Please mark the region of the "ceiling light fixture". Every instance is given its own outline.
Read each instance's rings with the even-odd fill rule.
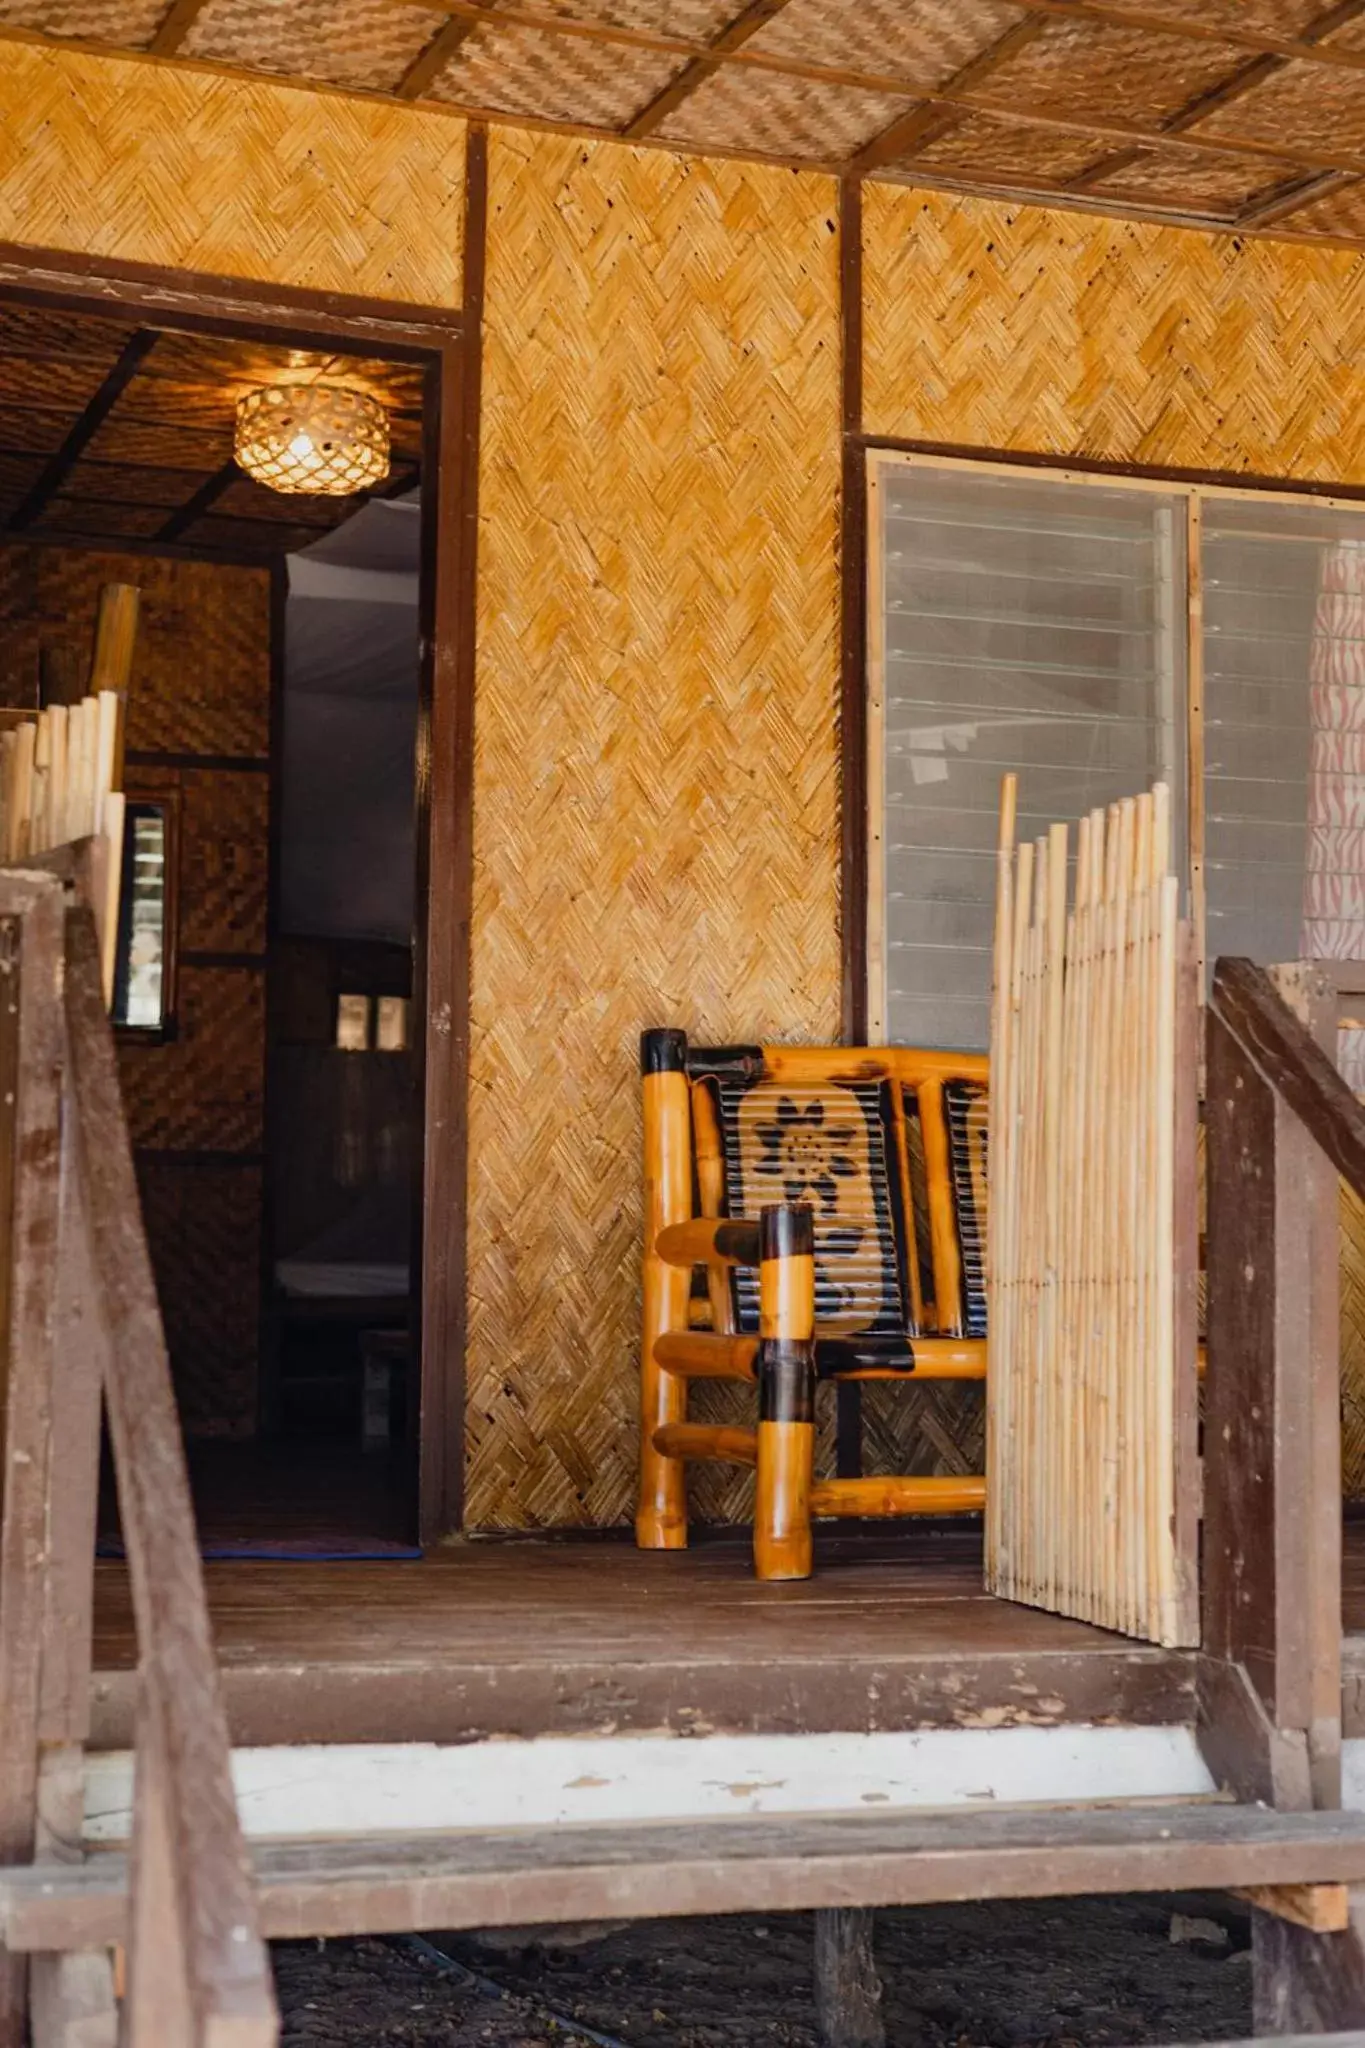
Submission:
[[[267,386],[248,394],[237,404],[234,445],[235,460],[248,475],[275,491],[296,494],[349,495],[382,482],[390,472],[390,427],[385,409],[371,395],[345,387],[315,383]]]

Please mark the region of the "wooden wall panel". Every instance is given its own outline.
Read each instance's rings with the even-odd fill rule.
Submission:
[[[464,123],[446,115],[258,81],[10,42],[0,65],[0,239],[110,258],[416,304],[455,306],[460,302]]]
[[[622,1521],[631,1513],[635,1478],[640,1171],[636,1038],[647,1024],[679,1023],[701,1037],[829,1038],[837,1029],[836,516],[840,456],[835,187],[824,177],[494,130],[490,138],[490,237],[485,326],[476,756],[470,1184],[469,1521],[479,1526]],[[721,1489],[697,1488],[701,1514],[734,1505]]]
[[[875,184],[864,193],[864,330],[865,428],[872,435],[1349,483],[1365,483],[1365,407],[1361,406],[1359,364],[1365,348],[1365,260],[1353,252],[1208,234]]]

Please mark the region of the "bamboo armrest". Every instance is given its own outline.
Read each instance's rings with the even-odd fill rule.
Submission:
[[[664,1262],[673,1266],[689,1268],[699,1265],[758,1267],[760,1260],[760,1228],[758,1223],[742,1220],[696,1218],[666,1226],[655,1239],[655,1252]]]

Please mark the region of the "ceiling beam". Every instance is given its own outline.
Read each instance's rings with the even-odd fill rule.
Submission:
[[[171,542],[176,540],[215,503],[231,484],[244,475],[235,462],[230,460],[217,471],[207,478],[158,530],[155,537],[159,541]]]
[[[206,4],[206,0],[173,0],[150,45],[151,54],[168,57],[180,50],[192,26]]]
[[[1246,63],[1222,82],[1201,92],[1159,124],[1163,133],[1176,134],[1188,131],[1213,113],[1241,99],[1284,69],[1290,60],[1274,54],[1262,53],[1249,57]],[[1145,152],[1135,149],[1105,154],[1064,182],[1076,190],[1084,189],[1103,179],[1111,178],[1140,160]],[[1309,46],[1365,12],[1365,0],[1338,0],[1336,4],[1304,26],[1299,39]]]
[[[751,0],[740,12],[712,41],[707,55],[692,58],[660,93],[636,114],[622,132],[628,140],[642,139],[653,132],[704,83],[719,71],[725,58],[740,48],[781,12],[788,0]]]
[[[452,15],[436,30],[435,34],[410,65],[395,89],[401,99],[418,99],[422,96],[458,50],[477,31],[478,23]]]
[[[1238,231],[1265,228],[1295,213],[1315,201],[1358,181],[1350,173],[1326,172],[1283,184],[1253,200],[1236,217],[1235,226]]]
[[[9,531],[18,531],[30,526],[57,491],[159,338],[156,332],[144,329],[135,332],[56,452],[50,458],[7,522]]]
[[[847,168],[852,175],[865,175],[890,162],[905,159],[954,127],[967,117],[958,110],[937,105],[915,107],[865,144],[850,161]],[[1041,18],[1024,17],[947,81],[948,89],[968,93],[1040,36],[1046,24]]]

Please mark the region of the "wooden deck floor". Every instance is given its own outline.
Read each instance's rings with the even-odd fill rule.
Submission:
[[[474,1541],[413,1562],[228,1562],[205,1567],[234,1736],[237,1742],[467,1740],[487,1735],[627,1731],[816,1731],[1093,1720],[1175,1723],[1192,1717],[1193,1660],[985,1595],[976,1532],[933,1533],[908,1525],[871,1534],[840,1530],[820,1537],[817,1575],[806,1584],[763,1588],[754,1582],[743,1537],[714,1537],[681,1554],[641,1555],[626,1540]],[[126,1575],[120,1564],[97,1567],[95,1737],[98,1746],[124,1746],[132,1729],[134,1641]],[[1365,1519],[1347,1518],[1343,1591],[1345,1731],[1365,1735]]]
[[[601,1731],[822,1731],[1103,1719],[1161,1723],[1191,1718],[1192,1660],[989,1597],[982,1591],[979,1536],[904,1528],[871,1534],[832,1532],[821,1539],[817,1577],[802,1585],[759,1587],[742,1537],[705,1540],[684,1554],[643,1555],[623,1540],[472,1542],[412,1563],[229,1562],[205,1567],[235,1741],[462,1741],[482,1736]],[[123,1567],[104,1563],[97,1570],[95,1742],[122,1747],[131,1733],[133,1631]]]

